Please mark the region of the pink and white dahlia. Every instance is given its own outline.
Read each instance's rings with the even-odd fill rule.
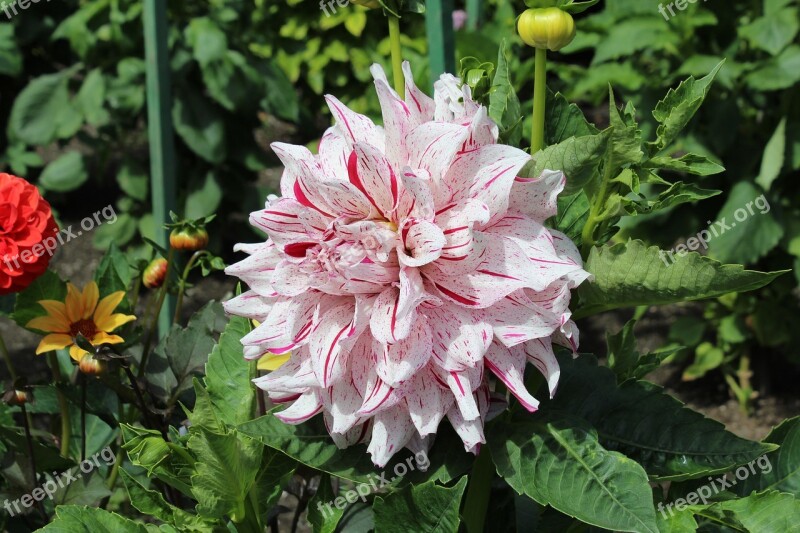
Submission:
[[[323,135],[317,156],[302,146],[275,143],[271,146],[284,164],[280,198],[269,198],[265,209],[251,214],[251,223],[268,234],[267,242],[237,246],[250,256],[226,271],[247,283],[251,290],[225,303],[228,313],[257,320],[262,324],[242,339],[247,358],[292,352],[288,363],[255,382],[277,403],[291,404],[276,416],[288,424],[299,424],[322,412],[329,433],[340,448],[366,441],[374,463],[382,467],[399,449],[425,450],[445,415],[470,451],[475,452],[485,440],[482,428],[491,404],[489,372],[499,378],[526,409],[536,411],[538,403],[523,386],[523,374],[529,361],[547,378],[551,396],[560,378],[552,342],[577,349],[578,331],[569,314],[570,290],[587,278],[578,250],[566,236],[542,224],[556,213],[556,199],[566,183],[562,173],[546,172],[536,180],[517,177],[531,157],[515,147],[497,144],[498,128],[458,79],[445,74],[436,84],[433,100],[416,88],[406,63],[405,102],[390,86],[381,67],[371,69],[383,112],[383,128],[328,95],[326,100],[337,123]]]

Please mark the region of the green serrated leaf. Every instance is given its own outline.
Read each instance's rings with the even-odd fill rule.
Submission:
[[[144,524],[127,519],[115,513],[109,512],[97,507],[83,507],[71,505],[57,507],[55,519],[51,523],[39,530],[46,533],[76,533],[81,532],[104,533],[139,533],[176,531],[172,528],[164,529],[152,524]]]
[[[403,533],[410,531],[421,533],[441,533],[458,531],[460,522],[459,509],[467,482],[466,475],[452,488],[442,487],[433,482],[410,486],[386,496],[378,496],[373,506],[375,514],[375,530],[390,533]]]
[[[595,357],[584,355],[575,360],[570,356],[559,357],[562,374],[558,392],[553,400],[542,402],[540,413],[569,413],[582,418],[594,426],[601,444],[607,449],[621,452],[641,465],[654,480],[681,480],[699,478],[713,474],[729,472],[737,466],[754,460],[771,450],[772,446],[742,439],[725,430],[723,425],[687,408],[679,401],[666,394],[662,388],[647,382],[630,380],[618,385],[613,372],[607,368],[598,366]]]
[[[596,433],[581,420],[560,416],[555,419],[538,414],[523,413],[510,419],[498,420],[487,432],[488,445],[498,472],[515,491],[589,524],[616,531],[647,533],[657,532],[653,503],[647,476],[641,466],[619,453],[606,450],[598,442]]]
[[[176,527],[179,531],[206,532],[211,533],[214,529],[215,523],[203,519],[168,503],[160,492],[148,489],[122,468],[120,474],[128,493],[131,504],[137,510],[145,515],[150,516]]]
[[[534,156],[535,161],[532,171],[528,172],[528,177],[538,177],[546,169],[563,171],[568,178],[564,194],[570,195],[586,187],[597,175],[596,169],[605,154],[607,145],[611,136],[612,130],[608,129],[598,134],[579,137],[572,137],[558,144],[546,147]]]
[[[670,89],[665,98],[659,102],[653,112],[653,116],[660,123],[657,132],[657,140],[651,144],[655,152],[662,150],[673,142],[695,114],[705,99],[714,79],[724,63],[724,59],[706,76],[698,80],[691,76],[680,84],[676,89]]]
[[[778,450],[768,454],[757,461],[758,475],[753,475],[748,477],[736,486],[736,492],[741,496],[746,496],[755,491],[775,490],[792,494],[796,497],[800,497],[800,417],[795,417],[784,421],[770,432],[764,440],[765,443],[773,443],[780,446]]]
[[[205,368],[206,372],[205,383],[210,400],[220,415],[231,425],[242,424],[252,419],[254,414],[255,392],[251,381],[254,377],[254,363],[248,362],[243,355],[243,347],[240,341],[251,329],[249,320],[239,317],[233,317],[222,334],[219,342],[212,351]]]
[[[745,292],[763,287],[787,271],[768,272],[746,271],[742,265],[725,265],[696,253],[669,255],[655,247],[647,247],[642,241],[633,240],[613,246],[593,249],[584,268],[596,276],[594,281],[582,284],[578,291],[580,305],[573,315],[575,319],[616,308],[646,305],[659,305],[712,298],[731,292]]]
[[[685,154],[679,158],[675,158],[668,156],[660,156],[654,157],[642,165],[645,168],[667,170],[702,176],[707,176],[717,174],[723,172],[725,168],[704,156],[696,154]]]
[[[202,515],[220,518],[228,514],[236,523],[246,517],[246,507],[245,503],[248,493],[255,483],[261,462],[263,447],[257,440],[234,431],[221,435],[193,427],[192,434],[188,444],[190,451],[197,457],[196,472],[192,477],[192,493],[198,501],[198,510]]]

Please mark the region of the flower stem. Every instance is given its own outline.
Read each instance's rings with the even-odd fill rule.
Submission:
[[[186,288],[186,282],[192,269],[200,258],[206,255],[211,255],[206,251],[198,251],[194,253],[184,269],[179,284],[179,289],[175,312],[173,320],[173,324],[177,324],[179,323],[182,306]]]
[[[395,90],[401,98],[405,99],[404,84],[404,80],[402,68],[402,54],[400,24],[400,19],[392,14],[388,14],[389,34],[391,49],[391,53],[393,72],[393,78]]]
[[[545,117],[546,95],[546,88],[547,50],[543,48],[537,48],[535,52],[535,73],[533,103],[533,117],[531,139],[531,155],[541,150],[544,146],[544,131]]]
[[[87,382],[86,375],[82,372],[79,373],[80,378],[81,396],[81,435],[82,439],[81,441],[82,445],[81,450],[81,461],[85,461],[86,457],[86,404]]]
[[[29,416],[25,404],[21,404],[21,409],[23,417],[23,425],[26,437],[26,440],[28,451],[30,458],[30,462],[32,473],[33,485],[38,487],[38,475],[33,443],[33,438],[31,432],[31,427],[29,423]],[[42,501],[38,501],[38,508],[40,513],[45,521],[49,521],[48,520]]]
[[[469,483],[463,514],[468,533],[483,533],[484,525],[490,497],[494,469],[489,451],[484,444],[483,448],[476,459],[470,476]]]
[[[159,293],[157,302],[151,318],[147,335],[143,348],[142,355],[138,372],[139,377],[143,376],[145,372],[147,360],[150,354],[150,349],[153,342],[158,325],[158,319],[168,292],[170,274],[173,268],[174,255],[174,251],[171,247],[168,252],[167,263],[167,269],[164,281]]]
[[[69,451],[71,435],[71,423],[69,405],[66,398],[61,389],[63,382],[58,360],[56,353],[51,351],[47,356],[49,365],[53,375],[60,409],[61,419],[61,445],[60,452],[62,457],[69,458]]]

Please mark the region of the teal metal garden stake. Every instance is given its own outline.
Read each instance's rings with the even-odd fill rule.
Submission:
[[[170,71],[169,58],[166,3],[160,0],[144,0],[144,28],[146,59],[146,77],[149,139],[151,163],[151,194],[155,227],[158,228],[155,241],[162,247],[169,248],[168,233],[162,228],[169,220],[169,212],[175,210],[176,199],[175,155],[171,107]],[[175,306],[174,298],[168,293],[158,321],[159,335],[164,335],[169,331]]]
[[[428,40],[431,82],[437,80],[441,74],[448,72],[453,73],[455,69],[455,50],[452,14],[454,7],[453,0],[429,0],[426,4],[426,25]]]

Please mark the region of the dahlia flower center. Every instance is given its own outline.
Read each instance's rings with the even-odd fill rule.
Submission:
[[[97,328],[94,322],[89,319],[82,319],[70,325],[70,337],[76,338],[79,334],[88,340],[90,340],[97,334]]]

